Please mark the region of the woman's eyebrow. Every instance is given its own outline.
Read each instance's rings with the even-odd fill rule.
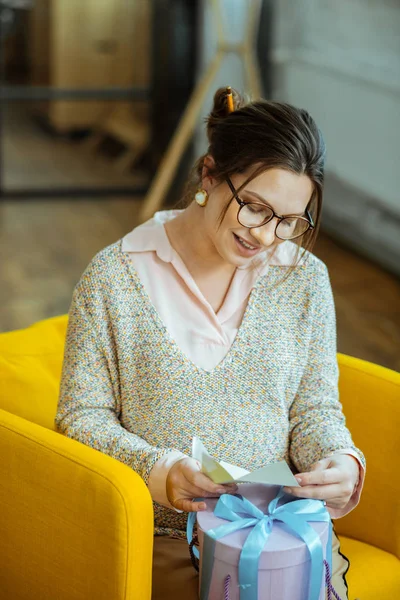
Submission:
[[[272,208],[273,208],[267,201],[258,194],[255,192],[248,190],[243,190],[243,192],[254,196],[263,203]],[[286,216],[304,216],[305,212],[304,210],[304,212],[299,214],[297,213],[289,213],[291,214]],[[283,215],[281,216],[285,216],[287,215]]]

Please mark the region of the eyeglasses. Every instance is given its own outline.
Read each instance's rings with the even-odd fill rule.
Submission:
[[[229,177],[225,178],[236,200],[240,207],[237,214],[237,220],[243,226],[250,229],[260,227],[266,224],[276,217],[278,220],[275,230],[275,236],[282,240],[291,240],[299,237],[305,234],[309,229],[313,229],[315,225],[311,216],[308,210],[305,211],[306,217],[292,216],[289,215],[284,217],[277,215],[272,208],[261,202],[245,202],[239,196]]]

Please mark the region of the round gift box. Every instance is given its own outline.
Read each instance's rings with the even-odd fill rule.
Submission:
[[[289,530],[287,526],[274,519],[272,531],[261,555],[258,570],[258,600],[308,600],[310,569],[311,565],[309,551],[304,541]],[[239,600],[238,567],[241,550],[251,528],[246,528],[216,540],[212,574],[208,600],[223,600],[225,578],[230,574],[230,600]],[[269,502],[275,498],[279,491],[279,486],[273,486],[257,484],[241,484],[239,488],[239,493],[266,514]],[[218,499],[205,499],[207,510],[197,513],[197,524],[200,549],[200,581],[201,583],[202,554],[204,531],[218,527],[229,522],[215,516],[213,512]],[[325,560],[330,522],[314,522],[310,520],[309,524],[320,536]],[[319,600],[325,600],[325,579],[323,570]]]

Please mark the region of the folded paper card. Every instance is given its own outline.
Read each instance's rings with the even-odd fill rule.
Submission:
[[[199,438],[193,437],[192,457],[200,462],[203,472],[209,476],[215,483],[223,484],[232,482],[243,483],[259,483],[272,485],[293,486],[299,486],[299,485],[288,465],[285,461],[276,462],[251,472],[237,466],[224,461],[219,462],[210,455]]]

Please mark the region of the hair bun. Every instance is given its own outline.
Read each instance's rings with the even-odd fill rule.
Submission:
[[[247,104],[246,100],[238,91],[233,88],[226,87],[222,87],[215,92],[213,102],[213,107],[209,115],[206,119],[207,127],[207,132],[209,140],[211,140],[212,131],[219,121],[226,118],[230,114],[227,103],[227,95],[230,89],[232,94],[233,106],[234,112]]]

